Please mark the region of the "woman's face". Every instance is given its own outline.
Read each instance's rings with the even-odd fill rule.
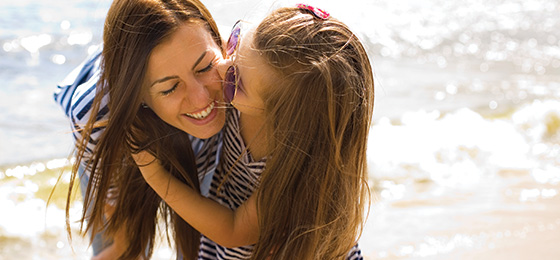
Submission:
[[[208,138],[219,132],[225,123],[225,109],[218,105],[222,98],[221,84],[222,80],[216,68],[218,64],[223,62],[221,51],[213,39],[210,33],[202,23],[194,22],[188,22],[179,27],[173,34],[153,49],[149,61],[144,86],[147,90],[143,101],[165,122],[185,132],[202,139]]]

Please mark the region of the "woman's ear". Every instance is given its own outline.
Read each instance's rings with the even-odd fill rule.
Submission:
[[[144,98],[142,98],[141,101],[141,107],[147,109],[145,108],[149,108],[149,107]]]

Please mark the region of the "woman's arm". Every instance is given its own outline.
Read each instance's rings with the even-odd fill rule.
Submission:
[[[139,166],[140,170],[146,181],[166,203],[178,213],[183,219],[200,232],[217,243],[225,247],[234,247],[250,245],[257,242],[259,233],[256,209],[256,199],[254,194],[244,203],[234,211],[210,199],[203,196],[173,176],[161,166],[161,164],[152,155],[144,151],[133,155],[134,159]]]
[[[111,238],[112,240],[112,244],[103,249],[103,250],[93,257],[92,256],[91,260],[108,260],[117,259],[124,254],[129,245],[129,241],[126,235],[126,225],[120,227]],[[113,214],[115,210],[114,206],[110,204],[105,204],[105,213],[106,219],[109,219]],[[139,256],[135,259],[140,260],[146,259],[143,256]]]
[[[97,255],[91,258],[91,260],[105,260],[118,259],[126,250],[128,243],[125,232],[124,228],[118,230],[112,238],[114,242],[109,246],[105,248]],[[142,257],[138,257],[138,259],[143,259]]]

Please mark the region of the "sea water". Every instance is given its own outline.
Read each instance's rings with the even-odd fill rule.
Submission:
[[[547,258],[560,254],[556,246],[560,240],[560,67],[560,3],[553,0],[524,1],[440,0],[414,1],[413,0],[307,1],[323,8],[350,26],[364,43],[371,58],[376,80],[375,116],[368,143],[368,154],[372,203],[359,245],[368,259],[471,259],[509,259],[513,256]],[[0,259],[65,259],[86,258],[87,240],[73,236],[74,255],[65,234],[62,206],[52,202],[47,208],[44,193],[52,188],[60,171],[67,171],[72,145],[69,122],[51,98],[56,85],[100,43],[104,19],[111,0],[59,0],[55,1],[21,0],[0,2]],[[250,20],[291,1],[236,0],[232,1],[204,1],[216,19],[224,37],[237,19]],[[173,251],[163,246],[154,257],[168,260]],[[77,199],[70,213],[79,215],[81,204]],[[18,250],[31,247],[36,250]]]

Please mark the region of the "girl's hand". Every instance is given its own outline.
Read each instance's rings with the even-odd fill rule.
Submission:
[[[157,161],[155,157],[147,151],[144,150],[137,153],[132,153],[132,156],[138,167],[143,167],[148,165],[156,161]]]
[[[160,161],[147,151],[144,150],[137,153],[132,153],[133,158],[140,170],[142,175],[146,181],[150,186],[154,186],[153,185],[152,181],[157,178],[162,178],[168,175],[168,174],[161,165]]]

